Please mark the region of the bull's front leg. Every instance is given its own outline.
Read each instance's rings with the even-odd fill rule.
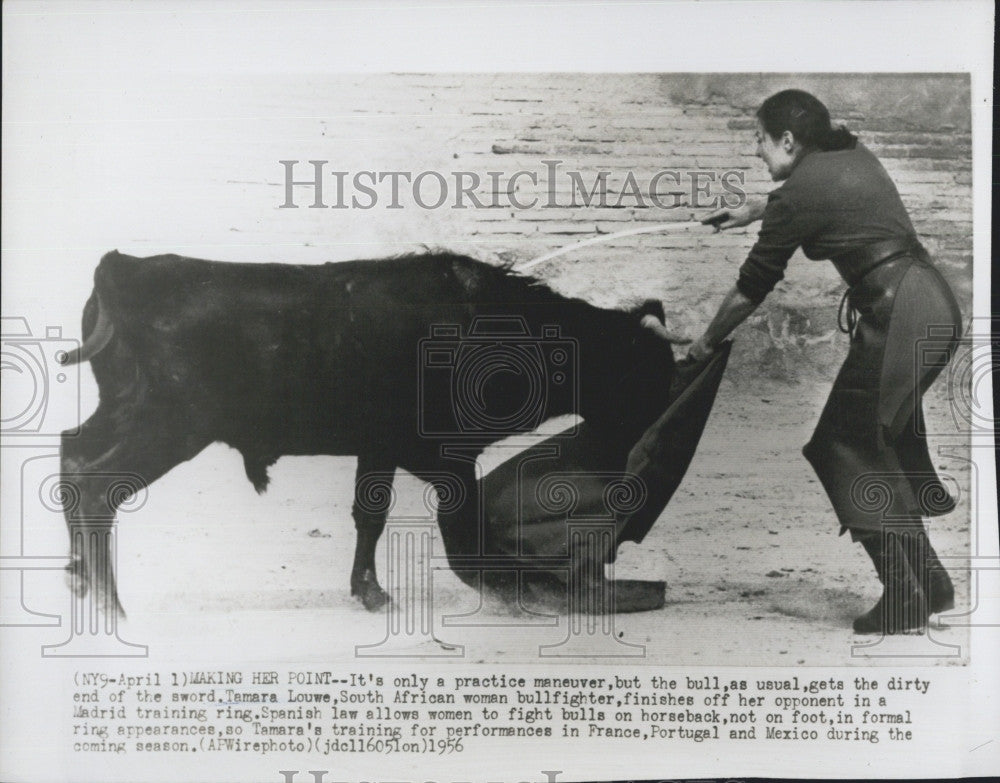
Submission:
[[[357,534],[355,554],[350,580],[351,595],[359,598],[368,611],[377,611],[391,600],[378,582],[375,563],[375,555],[377,546],[393,503],[393,482],[395,466],[391,460],[370,454],[361,454],[358,459],[355,487],[355,496],[352,512]]]

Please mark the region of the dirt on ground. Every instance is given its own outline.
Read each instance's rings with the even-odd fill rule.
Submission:
[[[609,618],[545,615],[514,609],[463,585],[448,569],[435,531],[431,560],[419,553],[418,569],[433,576],[418,594],[397,593],[397,613],[368,613],[348,592],[348,577],[355,539],[350,507],[356,462],[353,458],[283,458],[273,469],[269,492],[259,497],[246,480],[238,453],[217,444],[154,484],[143,507],[122,516],[117,540],[120,596],[130,618],[119,628],[123,639],[149,644],[153,652],[198,661],[208,650],[270,661],[345,661],[359,655],[460,658],[472,662],[529,662],[545,658],[582,663],[610,656],[657,664],[766,665],[876,664],[881,657],[915,656],[913,663],[961,663],[967,651],[965,630],[936,623],[926,635],[882,639],[852,635],[851,619],[873,603],[881,591],[872,567],[860,546],[841,536],[825,495],[799,450],[808,439],[825,397],[827,385],[725,379],[695,459],[677,493],[642,544],[622,546],[613,576],[667,581],[666,605],[658,610]],[[932,524],[932,538],[945,563],[959,564],[969,551],[968,462],[941,457],[939,467],[963,484],[959,509]],[[28,573],[26,590],[35,611],[68,611],[69,595],[58,572]],[[410,475],[397,474],[398,516],[421,517],[425,487]],[[65,544],[65,529],[54,513],[33,533],[34,545],[58,552]],[[947,418],[950,403],[939,391],[924,401],[930,423]],[[958,592],[957,616],[969,605],[966,575],[953,566]],[[383,585],[390,585],[384,535],[377,560]]]

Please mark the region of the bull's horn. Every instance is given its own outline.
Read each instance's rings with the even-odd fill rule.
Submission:
[[[59,363],[63,365],[70,365],[88,361],[107,346],[114,333],[114,326],[101,304],[100,296],[97,294],[98,316],[96,324],[81,346],[60,357]]]
[[[669,343],[683,345],[691,343],[692,340],[682,335],[670,331],[665,326],[655,315],[647,314],[641,318],[641,325],[655,334],[662,339]]]

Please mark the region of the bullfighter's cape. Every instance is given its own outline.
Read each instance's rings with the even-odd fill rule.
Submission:
[[[604,564],[614,561],[618,546],[624,541],[641,542],[676,491],[693,457],[715,399],[732,344],[726,343],[704,363],[680,363],[663,413],[627,451],[613,446],[586,422],[559,433],[508,459],[481,479],[484,502],[484,551],[494,559],[500,556],[506,567],[483,574],[486,584],[510,598],[524,601],[524,591],[537,597],[565,596],[567,586],[604,583]],[[638,611],[663,606],[664,583],[620,580],[606,583],[619,591],[613,598],[617,611]]]

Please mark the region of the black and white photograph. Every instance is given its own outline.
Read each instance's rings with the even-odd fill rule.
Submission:
[[[14,781],[558,781],[732,777],[966,777],[1000,772],[996,667],[1000,605],[990,289],[993,4],[976,2],[517,3],[21,2],[3,4],[2,426],[0,444],[0,779]]]

